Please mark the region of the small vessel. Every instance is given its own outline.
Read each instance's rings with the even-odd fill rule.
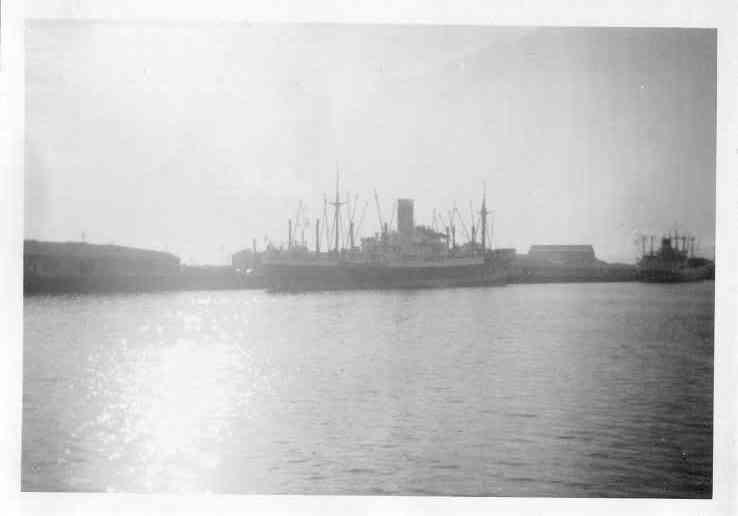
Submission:
[[[487,220],[486,195],[483,198],[478,227],[472,222],[469,242],[457,246],[453,220],[441,231],[414,223],[414,200],[401,198],[396,202],[397,230],[392,232],[382,220],[376,195],[381,233],[360,240],[360,245],[355,245],[355,227],[349,211],[348,223],[342,225],[340,210],[341,204],[337,188],[332,225],[332,238],[325,239],[332,244],[332,249],[321,252],[320,218],[315,223],[315,249],[311,252],[304,243],[295,243],[293,236],[293,226],[290,220],[287,249],[269,248],[262,258],[261,269],[267,289],[276,291],[359,289],[430,288],[501,285],[506,283],[509,265],[514,257],[514,250],[490,250],[487,245]],[[476,241],[479,229],[480,241]]]
[[[641,281],[652,282],[675,282],[696,281],[710,279],[714,279],[714,261],[694,256],[694,237],[680,236],[676,233],[672,236],[665,236],[661,238],[660,248],[654,251],[653,244],[654,239],[652,236],[650,252],[646,252],[645,245],[646,238],[642,237],[643,247],[642,255],[637,265],[638,276]]]

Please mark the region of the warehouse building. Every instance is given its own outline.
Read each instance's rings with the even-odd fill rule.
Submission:
[[[180,271],[180,258],[170,253],[112,245],[98,245],[81,242],[47,242],[27,239],[24,243],[24,274],[39,277],[127,276],[146,275],[162,275],[176,273]]]
[[[592,245],[534,245],[530,247],[528,255],[529,259],[534,262],[561,265],[594,265],[597,261]]]

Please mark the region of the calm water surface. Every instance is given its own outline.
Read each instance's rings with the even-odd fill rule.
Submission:
[[[712,488],[713,282],[675,285],[605,284],[513,285],[497,288],[415,291],[351,292],[277,295],[254,291],[169,293],[133,295],[28,297],[24,308],[23,490],[38,491],[175,491],[314,494],[404,494],[523,496],[710,497]]]

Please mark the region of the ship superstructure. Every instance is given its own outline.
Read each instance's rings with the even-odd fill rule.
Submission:
[[[290,224],[287,250],[271,248],[264,256],[262,270],[268,288],[274,290],[317,290],[379,288],[418,288],[475,286],[504,284],[507,277],[507,269],[512,258],[508,251],[494,251],[487,247],[487,219],[486,196],[483,197],[479,220],[480,243],[476,239],[477,227],[472,221],[470,241],[456,246],[455,225],[452,218],[442,231],[423,225],[416,225],[414,217],[414,200],[401,198],[396,202],[397,230],[390,231],[388,224],[382,220],[377,198],[377,204],[381,231],[372,236],[361,239],[357,246],[353,219],[343,224],[349,231],[343,240],[336,228],[341,228],[341,206],[345,203],[340,200],[337,187],[333,210],[333,237],[331,249],[321,251],[320,218],[315,223],[315,250],[309,250],[304,242],[294,243]],[[348,243],[343,248],[342,241]]]

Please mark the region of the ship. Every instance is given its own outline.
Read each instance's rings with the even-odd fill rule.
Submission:
[[[462,245],[456,244],[456,227],[451,217],[443,232],[428,226],[414,224],[414,199],[398,199],[396,203],[397,224],[396,230],[390,231],[388,224],[382,221],[376,194],[380,232],[360,240],[356,246],[354,221],[349,217],[342,225],[340,208],[343,203],[340,199],[337,186],[335,202],[330,203],[334,210],[331,248],[321,251],[320,219],[315,220],[315,248],[310,251],[304,241],[296,241],[291,220],[288,225],[288,243],[286,249],[269,247],[262,258],[261,271],[268,291],[295,291],[373,289],[409,289],[463,287],[503,285],[507,282],[510,265],[514,257],[514,250],[503,249],[491,250],[487,244],[487,220],[486,195],[483,197],[478,226],[472,221],[470,239]],[[341,230],[342,226],[348,228],[345,235]]]
[[[654,237],[650,237],[651,241],[650,251],[646,252],[646,237],[642,237],[642,255],[637,264],[638,277],[641,281],[650,282],[682,282],[714,279],[714,262],[705,258],[695,256],[694,247],[695,238],[684,235],[679,236],[675,231],[674,235],[662,236],[660,248],[654,250]]]

